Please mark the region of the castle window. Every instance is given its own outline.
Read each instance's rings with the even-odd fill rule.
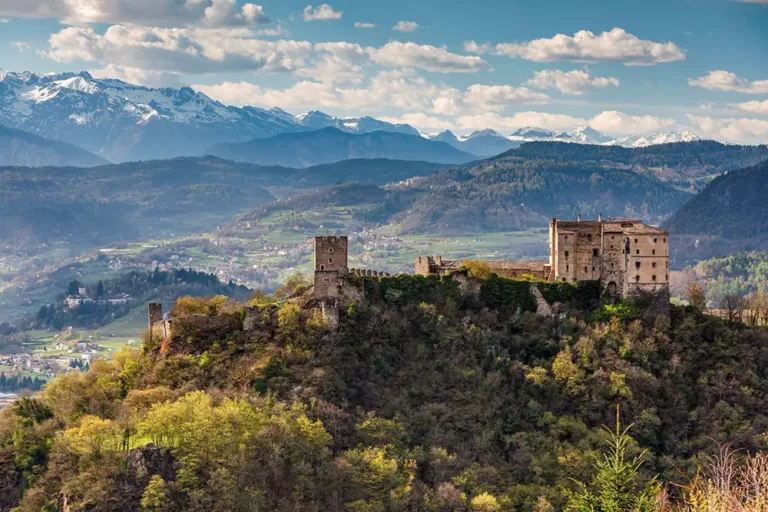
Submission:
[[[654,238],[654,243],[657,243],[657,238]]]
[[[329,253],[333,253],[334,251],[334,249],[333,248],[329,248]]]
[[[565,258],[568,259],[569,255],[569,251],[565,251],[564,254]]]
[[[332,258],[329,258],[328,263],[330,264],[334,263],[333,262]]]
[[[667,273],[665,276],[665,281],[668,281],[669,280],[668,275]]]
[[[578,280],[576,279],[578,278],[574,277],[572,279],[573,282],[575,282]]]
[[[614,268],[614,262],[611,262],[611,268]]]
[[[587,237],[588,241],[592,241],[592,234],[587,234]]]
[[[669,268],[669,264],[667,260],[666,265],[667,270]]]
[[[640,280],[640,276],[638,275],[636,275],[635,279],[636,283],[639,283]]]
[[[640,254],[640,250],[638,248],[636,251],[637,256],[638,255]]]
[[[565,236],[565,241],[569,240],[568,239],[568,236]]]
[[[638,243],[638,239],[636,239],[638,238],[634,239],[634,243],[637,244]]]
[[[325,270],[325,266],[323,265],[321,265],[320,268],[321,271],[324,271]]]
[[[569,270],[569,265],[566,265],[566,272],[570,271]]]
[[[653,255],[657,254],[656,253],[655,249],[653,249],[652,252]]]
[[[635,265],[638,270],[641,266],[641,262],[637,261],[639,262],[635,262]]]
[[[666,243],[666,238],[665,239],[664,237],[663,242]]]
[[[595,272],[596,268],[596,267],[593,266],[592,268],[592,272]]]
[[[322,280],[325,282],[330,282],[330,278],[327,278],[327,277]]]
[[[657,280],[657,276],[655,275],[653,275],[652,278],[653,281],[656,281]]]
[[[657,267],[657,263],[655,262],[653,262],[652,265],[653,268],[656,268]]]
[[[564,277],[562,279],[563,282],[566,282],[567,279]]]
[[[593,257],[599,257],[599,249],[595,249],[597,248],[593,249]]]
[[[588,271],[588,267],[584,267],[584,272],[587,273]]]

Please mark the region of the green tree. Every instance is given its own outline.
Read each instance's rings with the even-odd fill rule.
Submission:
[[[142,495],[141,502],[141,512],[158,512],[166,510],[169,501],[167,485],[163,478],[159,475],[153,475],[150,480]]]
[[[617,418],[615,431],[610,431],[609,447],[608,452],[596,460],[594,466],[597,472],[589,485],[576,480],[577,492],[567,491],[568,499],[565,511],[574,512],[650,512],[655,509],[655,499],[661,489],[655,478],[642,488],[637,484],[638,470],[642,466],[647,450],[630,461],[627,460],[627,448],[633,440],[627,433],[631,427],[621,430],[617,406]]]

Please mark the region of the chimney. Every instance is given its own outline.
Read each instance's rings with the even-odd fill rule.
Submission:
[[[577,222],[581,222],[582,218],[581,220],[581,216],[579,213],[577,216]]]

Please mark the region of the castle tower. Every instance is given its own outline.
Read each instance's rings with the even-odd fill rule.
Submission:
[[[340,288],[343,284],[342,280],[346,278],[348,273],[348,236],[319,236],[315,238],[314,287],[314,297],[319,298],[338,298]]]

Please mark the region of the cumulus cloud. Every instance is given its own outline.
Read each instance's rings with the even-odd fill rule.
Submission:
[[[756,113],[761,114],[768,114],[768,100],[761,101],[751,101],[743,103],[733,104],[733,106],[742,110]]]
[[[700,116],[688,115],[689,120],[694,126],[697,131],[705,136],[721,140],[745,143],[743,142],[764,144],[768,143],[768,120],[764,120],[751,118],[714,118],[706,116]]]
[[[92,69],[88,73],[97,78],[109,78],[121,80],[132,84],[136,84],[151,87],[180,87],[185,85],[181,80],[178,74],[139,68],[127,67],[114,64],[110,64],[102,68]]]
[[[617,87],[621,84],[618,79],[611,77],[591,77],[587,70],[574,70],[566,72],[559,70],[542,70],[534,73],[534,77],[527,81],[527,85],[538,88],[545,89],[550,89],[555,88],[559,90],[564,94],[575,95],[581,95],[592,90],[612,86]]]
[[[525,103],[546,103],[549,99],[548,95],[532,91],[525,87],[515,87],[506,85],[502,86],[492,86],[476,84],[469,86],[464,95],[464,101],[468,106],[482,109],[488,111],[501,111],[511,105]]]
[[[82,60],[106,64],[115,63],[130,68],[189,73],[208,73],[224,71],[244,71],[249,70],[290,71],[304,66],[304,60],[312,53],[312,44],[308,42],[284,40],[270,41],[258,39],[250,29],[244,28],[223,29],[183,28],[162,28],[112,25],[102,35],[87,27],[70,27],[52,35],[49,40],[50,48],[46,55],[59,62]]]
[[[558,34],[551,38],[543,38],[521,43],[502,43],[495,46],[495,53],[537,62],[547,62],[559,60],[582,62],[620,62],[627,66],[640,65],[649,65],[684,60],[687,52],[671,42],[663,43],[640,39],[620,28],[615,28],[597,35],[584,29],[571,36]]]
[[[412,21],[400,21],[392,27],[392,31],[405,32],[412,32],[416,30],[421,27],[416,22]]]
[[[750,81],[735,74],[724,70],[710,71],[707,75],[697,78],[688,80],[689,85],[703,88],[715,91],[725,91],[738,92],[752,94],[768,94],[768,80],[764,80]]]
[[[669,118],[663,118],[652,116],[637,116],[629,115],[616,111],[604,111],[589,120],[589,126],[599,131],[608,132],[626,135],[641,135],[659,131],[660,129],[669,127],[676,123],[674,120]]]
[[[491,47],[490,43],[486,43],[480,44],[472,40],[466,41],[463,44],[464,49],[466,52],[478,54],[484,54],[490,51]]]
[[[355,28],[366,29],[370,29],[375,28],[376,25],[372,23],[364,22],[355,22],[354,24]]]
[[[380,48],[369,48],[368,52],[372,61],[378,64],[398,68],[416,68],[439,73],[470,73],[489,69],[489,65],[481,57],[460,55],[450,52],[445,49],[429,45],[420,45],[410,42],[399,42],[393,41]]]
[[[144,24],[158,26],[202,25],[213,27],[238,26],[265,23],[270,21],[261,6],[251,3],[239,6],[236,0],[34,0],[3,0],[0,4],[0,15],[33,18],[54,18],[68,24],[111,23],[124,24]]]
[[[323,4],[314,8],[310,5],[306,6],[303,12],[303,17],[304,21],[331,20],[336,20],[342,18],[342,12],[333,10],[334,9],[330,4]]]
[[[276,105],[287,109],[324,108],[344,109],[351,112],[360,111],[377,112],[385,108],[432,116],[451,116],[499,112],[512,105],[546,102],[547,96],[527,89],[508,86],[495,86],[473,85],[462,91],[453,87],[432,83],[412,71],[402,70],[380,71],[364,84],[348,85],[329,80],[323,82],[302,81],[286,89],[269,89],[245,82],[227,82],[216,86],[199,85],[197,89],[222,102],[243,105],[253,104],[270,107]]]

